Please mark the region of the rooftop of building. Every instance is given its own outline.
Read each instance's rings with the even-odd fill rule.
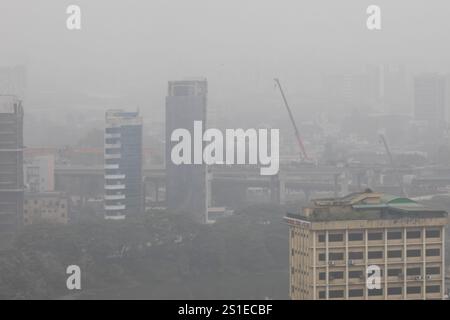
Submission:
[[[447,212],[443,210],[428,207],[411,199],[388,194],[380,193],[368,189],[363,192],[352,193],[340,198],[329,198],[315,199],[311,201],[311,205],[303,208],[298,214],[288,213],[286,217],[299,218],[309,221],[357,220],[395,219],[406,218],[436,218],[447,217]]]
[[[21,102],[15,95],[6,95],[0,94],[0,114],[12,114],[23,113]]]

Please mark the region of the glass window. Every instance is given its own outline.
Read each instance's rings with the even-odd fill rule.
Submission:
[[[325,299],[326,298],[326,294],[325,291],[319,291],[319,299]]]
[[[318,257],[319,261],[325,261],[325,253],[319,253]]]
[[[440,230],[438,229],[427,229],[426,232],[426,238],[440,238]]]
[[[407,231],[407,239],[417,239],[421,237],[421,232],[419,231]]]
[[[325,235],[323,234],[319,234],[318,237],[318,242],[321,243],[325,242]]]
[[[353,260],[362,259],[364,258],[363,252],[361,251],[359,252],[349,252],[349,260]]]
[[[329,278],[330,280],[335,279],[343,279],[344,276],[342,271],[336,271],[334,272],[330,272],[329,274]]]
[[[398,268],[394,268],[392,269],[388,269],[388,276],[398,276],[402,273],[402,269]]]
[[[351,241],[362,241],[363,239],[363,233],[361,232],[353,232],[348,234],[348,240]]]
[[[419,286],[410,286],[412,287],[407,287],[407,294],[420,294],[421,292],[421,287]]]
[[[426,249],[426,256],[440,256],[440,249],[438,248],[434,248],[430,249]]]
[[[429,286],[426,286],[426,293],[440,293],[440,286],[438,285],[433,285]]]
[[[334,261],[339,260],[343,260],[343,253],[335,252],[330,252],[329,255],[329,260]]]
[[[419,267],[415,267],[411,268],[408,268],[407,271],[407,276],[420,276],[421,274],[421,268]]]
[[[371,296],[378,296],[383,294],[383,290],[382,288],[380,289],[369,289],[368,291],[368,295]]]
[[[341,233],[338,233],[334,234],[329,234],[328,237],[330,242],[339,242],[343,241],[343,234]]]
[[[383,238],[383,233],[381,232],[369,232],[368,235],[368,239],[369,241],[382,240]]]
[[[381,251],[369,251],[368,254],[368,258],[371,259],[379,259],[383,258],[383,252]]]
[[[349,297],[362,297],[364,294],[364,290],[362,289],[349,289],[348,294]]]
[[[342,290],[330,290],[329,293],[329,298],[343,298],[344,296],[344,291]]]
[[[395,240],[402,239],[402,232],[400,231],[388,231],[387,236],[388,240]]]
[[[436,267],[427,267],[426,270],[426,274],[429,275],[439,275],[440,273],[440,267],[438,266]]]
[[[388,288],[388,295],[401,295],[402,293],[402,287],[392,287]]]
[[[407,251],[407,257],[420,257],[421,255],[421,250],[419,249],[410,249],[408,250]]]
[[[363,271],[357,270],[351,270],[353,271],[349,271],[348,276],[348,277],[353,279],[358,278],[358,279],[363,277]]]
[[[319,280],[325,280],[326,278],[326,273],[324,272],[320,272],[319,275]]]
[[[402,251],[400,250],[389,250],[388,253],[388,258],[401,258],[402,256]]]

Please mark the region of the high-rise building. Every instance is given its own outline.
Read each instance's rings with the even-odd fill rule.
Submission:
[[[22,221],[24,189],[23,182],[23,112],[21,100],[14,96],[0,96],[0,247],[7,246],[14,236]]]
[[[290,295],[292,299],[443,299],[445,294],[445,226],[447,222],[447,212],[426,207],[412,200],[368,191],[352,194],[339,198],[312,200],[312,206],[305,208],[299,214],[288,214],[285,218],[289,226],[290,238]]]
[[[206,223],[207,219],[207,206],[208,202],[207,183],[207,169],[205,164],[194,164],[194,152],[191,152],[191,164],[174,164],[171,159],[171,154],[172,148],[179,142],[172,142],[171,139],[172,132],[177,129],[187,129],[190,133],[192,138],[191,150],[194,150],[194,121],[202,121],[204,131],[207,127],[206,121],[207,99],[207,81],[203,79],[201,80],[171,81],[168,86],[168,95],[166,98],[166,153],[165,157],[166,169],[166,191],[167,207],[170,211],[191,213],[195,220],[202,223]]]
[[[438,74],[422,74],[414,78],[414,114],[416,120],[427,122],[430,129],[442,129],[446,118],[445,106],[446,108],[445,99],[445,77]]]
[[[142,165],[143,161],[142,144],[143,128],[142,119],[137,112],[126,112],[122,110],[108,110],[106,114],[105,143],[105,152],[104,156],[105,166],[105,191],[104,206],[106,219],[124,219],[128,216],[135,216],[143,213],[144,207],[144,203]]]

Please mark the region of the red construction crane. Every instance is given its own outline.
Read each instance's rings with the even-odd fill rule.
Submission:
[[[289,115],[292,124],[295,132],[296,139],[300,149],[303,160],[309,160],[309,158],[307,154],[302,140],[298,129],[289,106],[283,90],[279,80],[280,79],[276,78],[274,80],[278,87],[282,96],[284,103]]]
[[[401,190],[402,195],[406,197],[408,196],[405,189],[403,181],[403,178],[401,177],[391,152],[387,141],[383,133],[379,135],[381,141],[383,144],[387,154],[388,158],[396,179],[398,183]]]

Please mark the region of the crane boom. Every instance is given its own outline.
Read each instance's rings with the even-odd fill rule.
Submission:
[[[380,138],[384,146],[390,162],[390,164],[393,170],[400,188],[403,196],[407,196],[404,186],[403,181],[399,174],[395,163],[388,144],[386,139],[384,135],[382,134],[380,134]]]
[[[282,96],[284,103],[285,106],[288,112],[289,117],[294,129],[297,142],[299,146],[301,152],[301,156],[306,160],[310,159],[309,158],[307,154],[302,140],[298,129],[293,116],[291,110],[289,106],[283,90],[280,82],[278,78],[275,78],[274,80],[278,87]]]

